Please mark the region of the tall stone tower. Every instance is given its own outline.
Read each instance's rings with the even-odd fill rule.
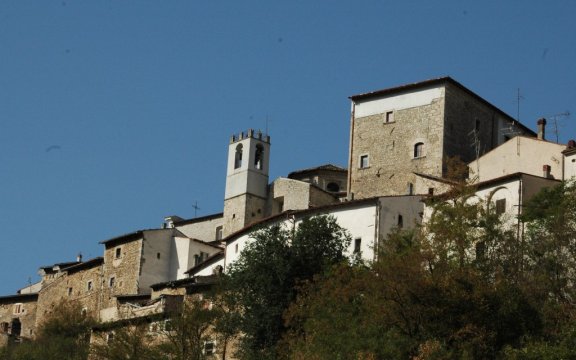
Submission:
[[[242,132],[238,135],[233,135],[230,140],[227,165],[227,174],[224,207],[224,218],[223,235],[226,236],[264,217],[268,193],[270,142],[269,136],[250,129],[246,132]]]

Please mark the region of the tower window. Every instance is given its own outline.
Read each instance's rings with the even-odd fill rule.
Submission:
[[[238,144],[236,148],[235,156],[234,169],[240,168],[242,165],[243,146],[242,144]]]
[[[387,111],[385,117],[385,122],[388,123],[394,122],[394,112],[392,111]]]
[[[117,259],[121,258],[121,248],[119,247],[115,249],[115,258]]]
[[[424,143],[420,142],[414,145],[413,153],[413,157],[415,158],[419,158],[424,156]]]
[[[398,216],[397,223],[398,228],[403,228],[403,216],[399,214]]]
[[[261,170],[263,169],[263,158],[264,150],[262,145],[258,144],[257,146],[256,144],[256,150],[255,154],[254,165],[256,169]]]
[[[369,156],[367,155],[361,155],[360,158],[360,168],[364,169],[369,167]]]

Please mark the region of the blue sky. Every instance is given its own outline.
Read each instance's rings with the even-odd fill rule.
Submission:
[[[97,242],[138,229],[159,227],[166,215],[194,217],[194,203],[199,205],[198,217],[222,211],[228,136],[249,128],[268,129],[271,136],[271,180],[297,169],[329,163],[347,166],[350,95],[449,75],[514,117],[517,113],[517,88],[521,91],[520,120],[534,130],[537,118],[576,110],[576,2],[572,1],[346,1],[177,1],[47,1],[7,0],[0,2],[0,272],[0,295],[8,295],[37,278],[37,267],[74,259],[82,251],[85,259],[101,255],[104,249]],[[575,115],[559,118],[560,142],[576,137]]]

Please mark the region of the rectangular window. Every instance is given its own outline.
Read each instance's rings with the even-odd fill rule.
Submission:
[[[388,123],[394,122],[394,112],[392,111],[387,111],[385,117],[385,122]]]
[[[67,294],[68,296],[72,296],[73,292],[73,288],[69,287],[67,290]]]
[[[361,238],[356,238],[354,241],[354,253],[357,254],[361,252]]]
[[[235,244],[235,253],[237,254],[239,250],[239,245],[237,244]]]
[[[413,195],[414,193],[414,187],[413,183],[408,183],[408,187],[407,191],[408,195]]]
[[[369,156],[367,155],[361,155],[360,158],[360,168],[368,168],[369,166]]]
[[[498,199],[500,200],[496,200],[495,205],[496,210],[496,214],[499,215],[504,213],[506,209],[506,199]]]
[[[403,228],[403,216],[399,214],[398,217],[398,219],[397,224],[398,228]]]
[[[115,283],[115,277],[110,277],[109,282],[109,287],[112,288],[114,287]]]
[[[92,291],[93,289],[93,283],[92,281],[88,281],[87,284],[87,291]]]
[[[23,305],[20,303],[18,303],[14,305],[13,310],[13,314],[17,315],[23,312]]]
[[[121,257],[121,247],[119,247],[115,249],[115,258],[118,259]]]
[[[219,226],[217,227],[216,228],[216,235],[215,240],[222,240],[223,230],[223,226]]]
[[[213,355],[215,352],[215,342],[213,341],[207,341],[204,343],[204,347],[203,351],[204,355]]]

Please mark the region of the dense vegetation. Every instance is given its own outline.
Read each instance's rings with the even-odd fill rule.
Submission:
[[[524,206],[521,226],[510,226],[510,215],[497,215],[491,205],[469,200],[473,190],[465,186],[456,186],[449,196],[430,204],[433,210],[425,226],[411,231],[397,231],[381,241],[377,262],[370,264],[345,257],[350,237],[331,217],[313,217],[294,227],[273,226],[256,232],[252,243],[243,251],[239,260],[225,276],[213,300],[214,308],[208,312],[204,307],[185,310],[172,333],[174,342],[155,349],[145,339],[146,331],[125,335],[127,345],[121,349],[149,349],[155,358],[190,359],[205,359],[200,347],[208,331],[218,331],[220,343],[236,342],[241,359],[576,359],[576,187],[573,182],[544,190]],[[4,354],[5,359],[52,359],[56,353],[69,355],[59,358],[80,359],[86,355],[86,320],[65,324],[53,319],[54,325],[46,326],[33,347],[19,346]],[[98,354],[101,359],[136,359],[134,353],[117,355],[121,350],[110,347]]]

